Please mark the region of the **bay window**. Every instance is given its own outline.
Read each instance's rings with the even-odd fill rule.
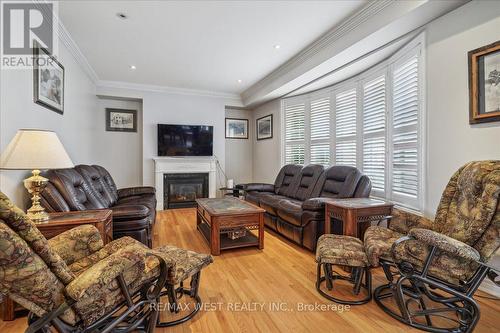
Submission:
[[[283,99],[284,138],[283,163],[334,165],[346,165],[355,166],[372,180],[372,196],[390,199],[399,204],[414,209],[421,210],[421,205],[423,152],[422,151],[422,124],[423,118],[422,87],[423,63],[421,57],[421,41],[405,48],[383,63],[368,71],[339,84],[308,94]]]

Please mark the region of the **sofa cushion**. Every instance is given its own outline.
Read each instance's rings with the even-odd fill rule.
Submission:
[[[2,265],[0,277],[0,293],[9,295],[15,301],[38,316],[43,316],[47,312],[56,308],[65,302],[64,291],[64,286],[61,282],[47,266],[45,261],[30,248],[24,239],[15,232],[0,218],[0,261]],[[77,320],[74,312],[70,309],[63,314],[60,318],[73,325]]]
[[[27,216],[23,211],[13,204],[10,200],[4,193],[0,192],[0,219],[11,229],[28,244],[33,251],[42,259],[53,273],[65,284],[71,282],[74,278],[74,276],[64,261],[56,251],[50,247],[47,240],[32,221]]]
[[[101,175],[106,185],[108,186],[109,192],[113,197],[115,202],[116,201],[118,200],[118,192],[117,187],[113,179],[109,173],[104,167],[97,165],[92,165]]]
[[[359,181],[362,176],[361,172],[357,168],[349,166],[332,166],[324,171],[317,183],[312,193],[311,197],[349,198],[353,197]]]
[[[83,176],[74,169],[56,169],[47,171],[44,175],[54,186],[66,202],[69,208],[73,211],[77,211],[108,208],[108,206],[100,194],[94,191],[84,179]]]
[[[285,196],[268,193],[263,193],[259,196],[260,200],[259,203],[261,207],[267,211],[270,214],[277,216],[277,212],[278,206],[280,201],[284,199],[289,199]]]
[[[289,164],[284,166],[280,171],[276,179],[275,184],[275,193],[284,196],[288,195],[302,169],[302,166],[298,165]]]
[[[323,165],[308,165],[302,169],[298,177],[294,181],[292,187],[287,195],[289,197],[303,201],[311,197],[314,188],[318,180],[322,174],[324,169]]]
[[[104,179],[97,169],[89,165],[77,165],[75,168],[82,176],[92,190],[98,193],[103,200],[106,206],[109,207],[115,204],[116,200],[115,196],[111,192],[109,188]]]
[[[121,204],[123,205],[118,205],[111,208],[113,212],[113,220],[115,221],[120,220],[124,220],[141,219],[149,216],[150,211],[149,208],[143,205],[131,205]]]
[[[245,200],[255,204],[258,205],[260,204],[260,198],[261,192],[253,191],[249,192],[246,192],[245,196]]]
[[[405,236],[402,234],[387,228],[379,226],[371,226],[365,231],[364,238],[364,243],[365,249],[368,259],[370,263],[373,267],[379,267],[379,259],[381,258],[392,259],[391,251],[391,247],[394,242],[399,238]]]
[[[136,196],[128,197],[121,199],[117,200],[116,206],[129,205],[142,205],[148,207],[150,212],[154,214],[156,210],[156,197],[153,195],[144,195],[140,196]]]
[[[302,207],[302,201],[291,199],[285,199],[280,201],[279,201],[278,205],[277,214],[280,218],[289,223],[293,224],[297,226],[303,226],[302,219],[303,212]]]

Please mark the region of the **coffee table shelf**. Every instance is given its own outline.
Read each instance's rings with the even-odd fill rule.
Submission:
[[[251,246],[259,246],[259,241],[258,237],[253,234],[249,231],[246,232],[248,233],[244,236],[233,240],[228,236],[221,233],[220,240],[220,250],[232,249],[235,248]],[[208,243],[210,245],[210,240],[211,230],[210,226],[206,223],[201,223],[198,228]]]

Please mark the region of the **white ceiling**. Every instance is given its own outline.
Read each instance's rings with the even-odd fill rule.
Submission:
[[[59,3],[59,17],[101,80],[117,81],[239,94],[274,70],[316,39],[366,4],[366,0],[349,1],[133,1],[64,1]],[[127,15],[129,19],[121,20],[115,15],[120,12]],[[138,69],[131,71],[129,65],[135,65]],[[277,51],[274,47],[277,43],[281,46]]]

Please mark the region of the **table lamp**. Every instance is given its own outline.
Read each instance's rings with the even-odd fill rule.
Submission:
[[[49,217],[45,210],[40,204],[40,196],[49,181],[40,175],[40,170],[50,169],[69,168],[74,166],[71,160],[55,132],[51,131],[35,129],[20,129],[8,145],[0,157],[0,169],[21,170],[32,170],[32,176],[24,180],[24,185],[32,197],[32,205],[27,212],[27,216],[35,223],[43,223],[48,221]]]

